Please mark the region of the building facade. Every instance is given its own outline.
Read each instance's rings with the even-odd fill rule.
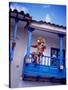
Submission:
[[[11,86],[9,87],[15,87],[14,85],[18,86],[16,85],[19,83],[15,84],[17,81],[18,83],[20,79],[22,76],[23,80],[24,80],[45,81],[47,81],[47,78],[49,82],[50,81],[54,78],[56,77],[56,79],[61,79],[61,80],[57,82],[62,82],[62,80],[65,85],[66,77],[66,63],[65,65],[66,61],[66,27],[53,24],[42,21],[38,21],[32,20],[32,17],[28,14],[24,14],[24,12],[23,11],[19,12],[17,10],[11,11],[13,10],[10,10],[9,15],[9,19],[10,25],[9,23],[10,29],[10,44],[9,42],[10,48],[9,56],[10,70],[10,82]],[[29,65],[25,65],[28,64],[25,62],[27,58],[25,60],[25,55],[30,56],[31,53],[36,51],[36,48],[32,48],[31,45],[36,43],[36,40],[39,36],[44,37],[46,41],[46,44],[47,46],[45,50],[44,55],[45,56],[41,63],[36,65],[36,66],[34,66],[35,64],[32,63],[32,57],[29,58]],[[61,76],[62,74],[62,78]],[[15,82],[14,80],[15,78]]]

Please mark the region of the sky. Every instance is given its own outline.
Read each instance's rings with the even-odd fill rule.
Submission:
[[[19,2],[21,3],[17,2],[12,2],[10,5],[10,7],[12,10],[17,9],[19,11],[23,10],[25,13],[29,13],[33,20],[42,21],[40,20],[44,21],[49,22],[60,25],[66,26],[66,6],[62,5],[58,5],[46,4],[42,4],[28,3],[23,3]]]

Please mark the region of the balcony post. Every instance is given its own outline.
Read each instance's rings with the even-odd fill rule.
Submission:
[[[27,47],[27,56],[31,55],[30,54],[30,52],[31,42],[32,32],[34,29],[35,28],[28,27],[28,36]]]
[[[13,59],[14,51],[14,49],[16,45],[16,39],[17,31],[18,23],[18,19],[15,19],[15,22],[13,30],[13,39],[11,43],[10,50],[10,63]]]
[[[63,69],[63,37],[64,35],[63,34],[59,34],[60,40],[60,69]]]

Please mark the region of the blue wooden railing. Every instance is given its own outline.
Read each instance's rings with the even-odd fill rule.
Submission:
[[[59,67],[60,61],[60,59],[58,58],[47,56],[43,56],[41,57],[40,55],[39,63],[38,64],[41,65],[50,66]],[[36,61],[36,59],[32,57],[32,55],[31,53],[28,57],[26,54],[24,61],[25,59],[25,64],[31,64],[29,63],[36,64],[37,64]],[[64,66],[65,66],[65,65],[64,64]]]

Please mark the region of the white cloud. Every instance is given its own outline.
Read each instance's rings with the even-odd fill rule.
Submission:
[[[26,13],[30,11],[25,7],[24,6],[22,7],[18,7],[18,11],[22,11],[22,10]]]
[[[49,14],[46,14],[45,19],[44,17],[44,21],[48,22],[52,22],[51,18]]]
[[[14,4],[15,5],[11,5],[10,7],[12,10],[17,9],[20,13],[20,11],[24,11],[26,13],[30,12],[29,11],[26,7],[22,6],[21,6]]]
[[[56,15],[53,13],[51,14],[54,19],[56,20]]]
[[[50,8],[52,6],[50,5],[43,5],[43,8]]]

